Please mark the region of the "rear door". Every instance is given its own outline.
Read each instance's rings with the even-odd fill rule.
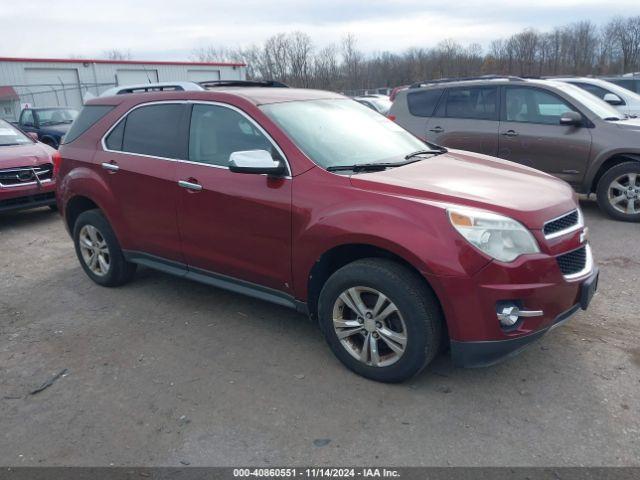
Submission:
[[[186,103],[163,102],[139,106],[134,109],[113,128],[104,139],[104,151],[98,151],[96,158],[104,179],[120,206],[126,242],[122,248],[183,263],[178,233],[176,210],[179,188],[176,182],[177,160],[185,159],[187,152],[187,130]]]
[[[398,96],[391,108],[391,112],[395,118],[396,122],[416,136],[424,140],[427,139],[427,126],[435,110],[444,90],[439,89],[410,89]]]
[[[188,161],[178,163],[178,178],[182,185],[179,198],[178,216],[183,251],[190,270],[205,275],[230,277],[291,293],[291,197],[292,179],[288,177],[271,177],[264,175],[233,173],[228,170],[229,155],[235,151],[268,150],[274,157],[283,157],[282,153],[262,128],[241,111],[225,104],[197,103],[192,106],[190,128]]]
[[[499,127],[498,114],[498,86],[469,86],[448,89],[440,100],[434,115],[427,124],[426,139],[438,145],[495,156],[498,151],[498,131]]]
[[[537,87],[521,86],[505,86],[503,96],[502,120],[500,124],[500,140],[499,157],[503,158],[547,172],[574,184],[579,183],[584,176],[590,155],[591,141],[590,129],[585,127],[560,125],[559,121],[562,114],[568,111],[580,112],[570,103],[551,91]]]

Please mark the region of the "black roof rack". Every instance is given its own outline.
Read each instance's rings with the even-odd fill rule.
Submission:
[[[424,81],[415,83],[409,86],[410,89],[419,88],[426,85],[459,82],[479,80],[496,80],[519,81],[525,81],[522,77],[513,76],[497,75],[486,75],[482,76],[475,76],[451,78],[444,78]]]
[[[278,81],[272,80],[261,81],[245,80],[214,80],[210,81],[206,81],[198,82],[200,86],[206,89],[220,87],[266,87],[285,88],[289,88],[288,85]]]

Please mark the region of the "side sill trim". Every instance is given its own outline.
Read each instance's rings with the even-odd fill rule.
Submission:
[[[280,291],[221,274],[189,266],[185,264],[142,252],[129,250],[123,250],[124,257],[128,261],[142,265],[174,275],[223,289],[294,309],[301,313],[308,313],[307,304],[297,300],[292,296]]]

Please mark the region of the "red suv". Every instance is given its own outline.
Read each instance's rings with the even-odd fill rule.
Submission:
[[[202,91],[180,91],[121,95],[90,100],[64,139],[57,200],[84,271],[101,286],[118,286],[131,279],[139,264],[297,309],[316,319],[333,352],[347,367],[363,376],[380,381],[402,381],[423,369],[443,346],[449,345],[455,364],[466,366],[489,365],[516,352],[588,304],[597,286],[597,276],[576,196],[568,184],[536,170],[480,154],[444,149],[421,141],[390,120],[338,94],[312,90],[236,87]]]
[[[44,206],[55,207],[55,172],[57,161],[59,157],[58,152],[46,145],[38,142],[33,138],[0,118],[0,212],[12,211]]]

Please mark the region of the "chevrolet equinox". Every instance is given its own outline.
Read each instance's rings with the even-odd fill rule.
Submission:
[[[93,281],[104,286],[118,286],[131,279],[138,264],[296,309],[316,319],[332,351],[348,368],[368,378],[388,382],[402,381],[422,370],[442,347],[449,347],[456,366],[487,366],[511,355],[588,305],[597,287],[597,274],[576,195],[566,182],[531,168],[481,154],[444,148],[421,141],[387,118],[336,93],[300,89],[235,87],[203,91],[154,92],[103,97],[89,101],[70,130],[60,151],[58,205],[72,238],[82,268]]]

